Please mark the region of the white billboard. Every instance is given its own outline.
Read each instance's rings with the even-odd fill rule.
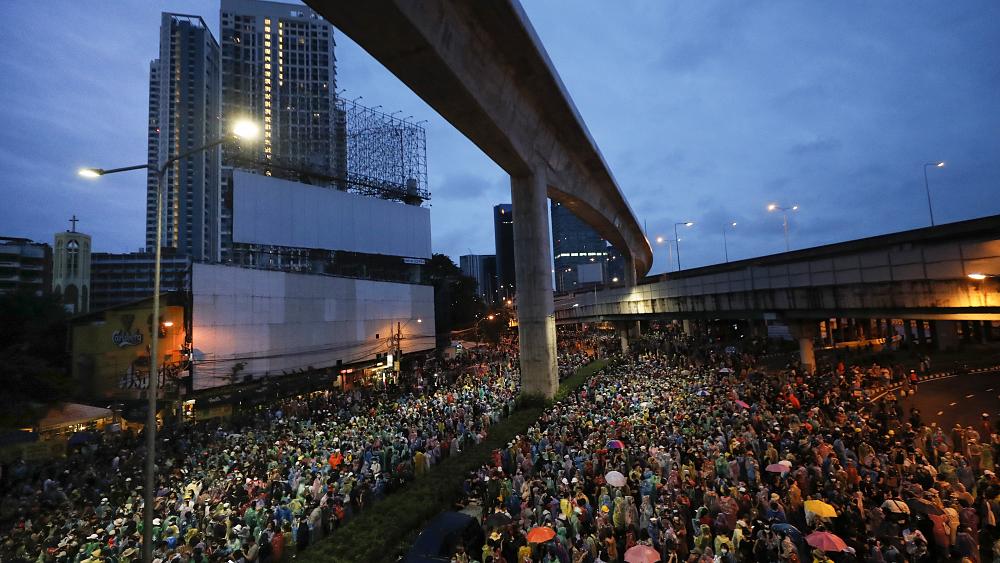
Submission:
[[[314,186],[237,170],[233,170],[233,242],[240,243],[344,251],[406,257],[431,258],[430,210],[422,207],[353,194],[326,187]]]
[[[403,353],[432,349],[434,345],[434,296],[432,286],[362,280],[312,274],[300,274],[195,263],[192,274],[192,300],[193,386],[195,390],[229,384],[248,375],[259,377],[295,372],[303,369],[327,367],[367,360],[392,351],[392,338],[399,328]]]
[[[601,283],[604,281],[603,268],[603,264],[599,263],[590,263],[586,264],[581,264],[577,266],[577,284],[594,283]]]

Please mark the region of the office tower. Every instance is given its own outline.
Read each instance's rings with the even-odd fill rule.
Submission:
[[[34,242],[28,239],[22,238],[0,236],[0,295],[21,292],[40,296],[46,294],[50,291],[52,278],[52,248],[47,244]]]
[[[150,96],[149,155],[151,168],[147,183],[147,210],[146,247],[150,251],[154,250],[156,227],[156,167],[170,158],[219,139],[221,135],[221,87],[219,46],[201,17],[164,12],[161,19],[160,38],[160,56],[150,64]],[[197,261],[218,261],[220,254],[220,183],[221,149],[216,147],[179,160],[166,171],[163,189],[163,247],[173,248]]]
[[[514,253],[512,204],[502,204],[494,206],[495,251],[497,275],[497,298],[503,300],[514,297],[516,290],[516,285]]]
[[[61,297],[64,306],[68,312],[75,314],[88,312],[90,305],[91,267],[91,237],[76,230],[76,219],[75,214],[70,221],[72,225],[69,230],[55,234],[55,242],[52,258],[52,291]]]
[[[329,184],[346,189],[342,182],[347,167],[345,114],[335,104],[336,70],[334,27],[307,6],[252,0],[222,0],[220,13],[222,54],[223,124],[227,128],[238,119],[250,119],[262,125],[262,138],[253,144],[234,144],[226,149],[223,162],[228,166],[261,170],[268,174],[293,179],[305,173],[330,179]]]
[[[551,216],[556,292],[567,292],[579,288],[605,282],[605,263],[608,257],[607,244],[592,228],[575,216],[569,208],[553,201],[551,205]]]
[[[496,292],[496,255],[484,255],[470,254],[460,256],[460,266],[464,275],[475,279],[477,283],[477,288],[476,293],[486,304],[491,305],[497,301]]]
[[[131,253],[93,253],[90,258],[90,310],[95,311],[148,298],[153,294],[154,283],[155,255],[151,252],[135,252]],[[183,292],[186,288],[186,281],[191,268],[191,257],[175,252],[173,248],[165,248],[161,257],[161,292]]]

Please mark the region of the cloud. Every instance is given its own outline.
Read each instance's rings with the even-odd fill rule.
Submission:
[[[796,157],[815,154],[819,154],[839,150],[842,144],[840,140],[832,137],[818,137],[812,140],[794,144],[788,150],[789,154]]]

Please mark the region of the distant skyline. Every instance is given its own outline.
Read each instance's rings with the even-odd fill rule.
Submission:
[[[552,2],[535,0],[522,4],[569,92],[654,247],[654,272],[669,271],[667,246],[654,243],[657,236],[672,238],[674,221],[692,220],[696,225],[680,233],[685,268],[723,262],[723,224],[739,223],[727,236],[730,260],[784,251],[781,215],[765,211],[768,203],[801,206],[791,217],[791,248],[801,248],[929,225],[922,164],[944,160],[947,166],[928,171],[937,224],[1000,213],[1000,57],[1000,4],[984,0],[956,3],[886,1],[729,3],[725,2]],[[156,57],[160,11],[202,15],[218,39],[219,3],[214,1],[123,1],[113,4],[88,0],[46,2],[44,14],[35,2],[12,0],[3,5],[8,32],[0,40],[6,54],[0,65],[6,79],[0,95],[0,176],[7,204],[0,208],[0,234],[48,242],[76,213],[80,230],[93,236],[95,251],[135,251],[144,245],[145,175],[139,172],[88,181],[75,176],[79,165],[109,167],[146,162],[148,63]],[[342,33],[337,33],[338,82],[349,98],[426,120],[433,249],[452,256],[493,253],[492,207],[511,200],[507,175]]]

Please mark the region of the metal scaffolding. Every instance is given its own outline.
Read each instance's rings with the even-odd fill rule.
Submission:
[[[373,108],[366,107],[353,101],[337,98],[334,104],[338,113],[336,123],[338,128],[342,127],[344,132],[336,136],[345,141],[341,146],[346,145],[346,186],[348,190],[362,195],[402,201],[416,205],[430,198],[427,184],[426,143],[425,129],[419,124],[408,120],[412,118],[401,119]]]
[[[228,157],[230,165],[309,184],[324,185],[365,196],[398,201],[413,205],[420,205],[430,198],[427,176],[425,131],[420,122],[412,122],[410,117],[402,119],[346,99],[334,98],[334,154],[332,170],[305,169],[278,154],[267,160],[236,155]]]

